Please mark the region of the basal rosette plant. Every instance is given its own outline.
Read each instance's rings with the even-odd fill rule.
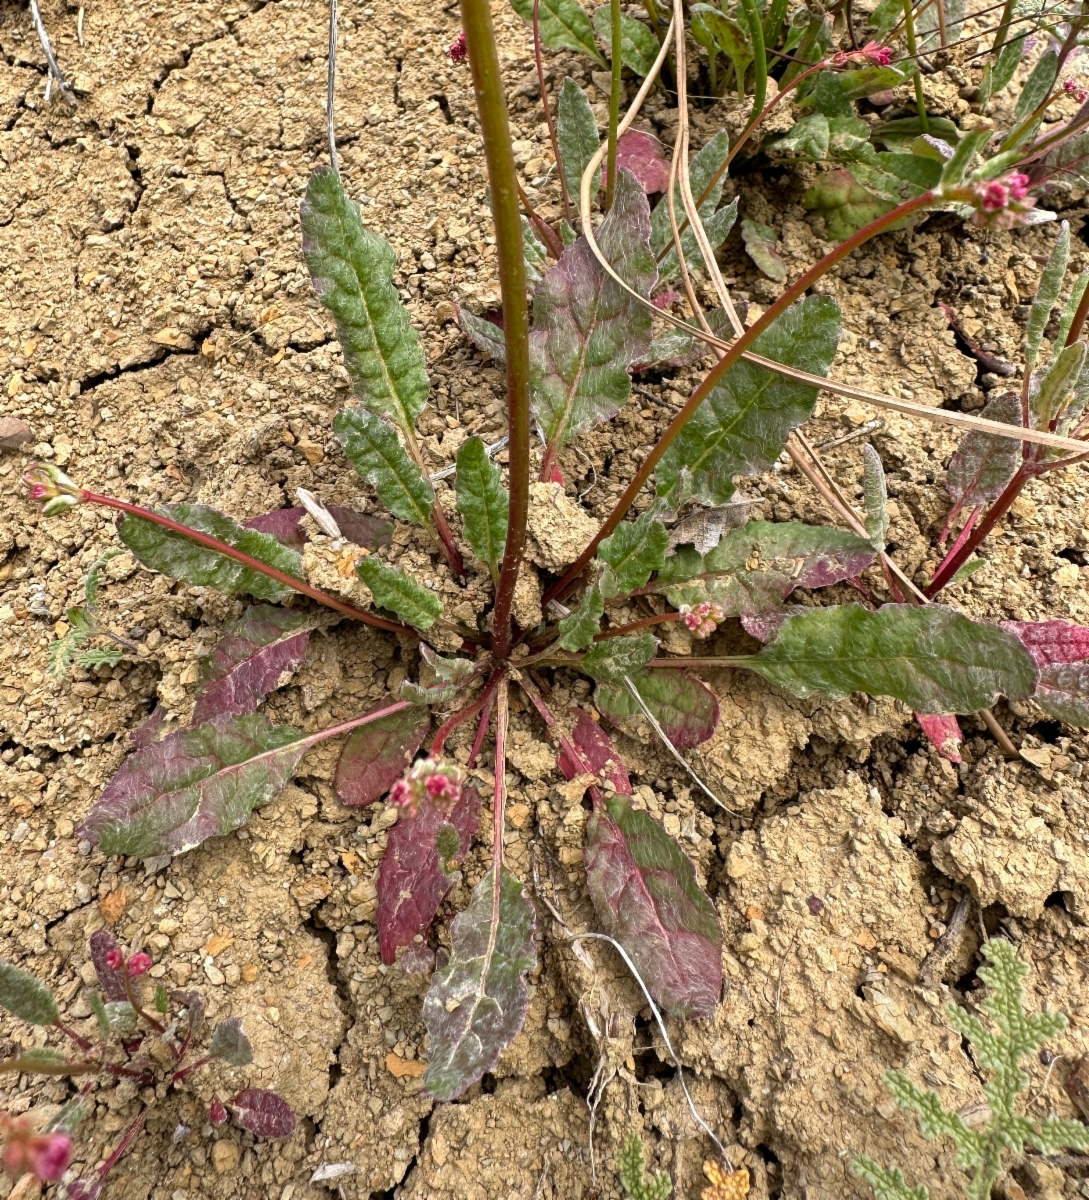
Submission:
[[[158,1103],[184,1088],[184,1080],[216,1059],[233,1067],[246,1067],[253,1059],[253,1049],[238,1017],[223,1018],[206,1038],[205,1003],[199,991],[145,987],[152,959],[143,952],[125,953],[106,929],[91,934],[89,948],[99,987],[85,991],[91,1015],[81,1028],[64,1023],[56,998],[43,980],[11,964],[0,962],[0,1005],[21,1021],[56,1036],[63,1047],[32,1045],[0,1061],[0,1074],[67,1078],[78,1091],[59,1110],[13,1116],[0,1110],[0,1137],[4,1145],[0,1165],[15,1178],[30,1174],[43,1183],[65,1181],[63,1194],[71,1200],[98,1200],[110,1173],[140,1133],[148,1112],[142,1109],[101,1165],[67,1179],[74,1136],[99,1087],[127,1079],[141,1089],[153,1088]],[[274,1091],[244,1088],[225,1101],[214,1095],[208,1114],[211,1125],[220,1126],[228,1120],[262,1138],[286,1138],[295,1130],[296,1118],[289,1104]],[[183,1138],[189,1130],[180,1125]]]
[[[313,173],[301,213],[303,252],[318,293],[334,320],[355,397],[332,422],[346,459],[396,521],[418,530],[433,549],[431,571],[455,581],[474,571],[493,596],[473,628],[450,619],[434,588],[380,552],[390,527],[303,497],[320,530],[308,543],[296,509],[242,523],[205,505],[143,507],[81,487],[52,466],[33,467],[27,482],[48,517],[85,503],[119,511],[118,537],[148,569],[258,601],[230,626],[203,673],[190,723],[159,738],[151,726],[85,818],[79,832],[106,853],[143,856],[182,852],[241,826],[255,808],[275,800],[311,746],[344,737],[334,784],[344,804],[362,808],[388,795],[399,811],[379,872],[378,937],[387,964],[408,952],[413,966],[480,824],[482,797],[469,781],[490,732],[494,749],[492,863],[451,925],[449,955],[435,972],[422,1009],[430,1040],[424,1084],[437,1099],[453,1099],[492,1068],[525,1019],[528,971],[535,965],[534,908],[503,856],[510,688],[519,688],[556,743],[559,769],[590,795],[585,847],[586,882],[602,929],[623,948],[661,1009],[678,1018],[712,1018],[722,986],[722,937],[716,909],[679,844],[635,802],[627,770],[603,725],[646,719],[675,757],[713,736],[719,703],[697,672],[747,668],[796,696],[891,695],[938,729],[959,713],[986,712],[999,698],[1042,698],[1040,655],[1085,642],[1086,631],[999,628],[929,601],[885,554],[885,485],[879,455],[866,449],[866,515],[833,506],[850,528],[752,521],[727,531],[722,516],[739,479],[767,471],[811,415],[836,351],[840,315],[834,299],[809,292],[822,275],[869,238],[935,207],[956,204],[982,222],[1016,222],[1032,207],[1021,180],[973,163],[982,141],[962,140],[932,188],[879,217],[796,280],[746,329],[723,291],[721,312],[703,315],[690,284],[697,260],[719,287],[714,254],[737,210],[720,204],[724,171],[738,144],[716,135],[678,178],[678,150],[666,174],[667,195],[651,210],[648,181],[663,178],[661,148],[621,140],[665,57],[678,22],[670,25],[637,103],[621,123],[614,105],[605,144],[574,91],[560,94],[560,175],[577,188],[582,234],[522,212],[490,10],[485,0],[462,0],[464,35],[453,48],[471,67],[489,173],[503,311],[502,328],[463,312],[468,335],[506,366],[508,438],[505,474],[477,436],[458,450],[452,502],[444,505],[415,436],[429,387],[423,348],[393,285],[394,255],[387,241],[366,227],[334,164]],[[586,547],[545,582],[540,623],[523,630],[512,617],[526,552],[532,468],[549,495],[559,498],[564,447],[626,405],[637,364],[681,359],[707,345],[718,359],[641,463],[618,503]],[[301,663],[316,617],[297,595],[419,647],[419,675],[373,709],[313,734],[271,722],[258,706]],[[678,621],[700,641],[734,618],[767,643],[752,656],[664,654],[654,628]],[[787,607],[791,593],[846,582],[879,564],[891,602]],[[1082,447],[1046,424],[941,415],[1014,447]],[[549,675],[577,671],[594,683],[593,706],[551,711]],[[466,764],[445,756],[451,732],[472,719],[478,730]],[[672,317],[662,291],[678,279],[691,299],[692,318]],[[1084,312],[1079,303],[1067,330],[1080,355]],[[652,336],[655,318],[671,325],[666,349]],[[545,443],[535,464],[530,429],[535,423]],[[593,199],[600,174],[605,198],[596,224]],[[683,39],[673,39],[683,80]]]

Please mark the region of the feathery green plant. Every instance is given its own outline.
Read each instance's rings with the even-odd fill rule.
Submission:
[[[620,1181],[627,1195],[633,1200],[667,1200],[672,1191],[672,1183],[667,1173],[660,1171],[651,1176],[645,1172],[645,1156],[641,1140],[635,1132],[629,1132],[616,1155],[617,1170]]]

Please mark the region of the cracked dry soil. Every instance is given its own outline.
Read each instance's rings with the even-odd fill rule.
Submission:
[[[203,989],[211,1016],[242,1015],[257,1052],[252,1067],[196,1075],[189,1092],[151,1110],[146,1130],[106,1187],[109,1200],[406,1196],[498,1200],[618,1196],[612,1154],[628,1129],[640,1131],[652,1166],[670,1171],[678,1198],[698,1196],[707,1146],[683,1104],[675,1070],[622,964],[597,942],[576,958],[543,904],[538,904],[539,959],[526,1026],[490,1076],[457,1103],[436,1107],[420,1089],[423,978],[381,966],[374,925],[376,876],[392,811],[343,809],[332,790],[335,746],[310,753],[294,783],[244,830],[174,860],[108,860],[76,842],[74,828],[125,754],[128,734],[156,701],[184,720],[202,658],[236,603],[146,572],[126,553],[110,562],[99,602],[104,620],[140,646],[138,658],[55,683],[45,672],[47,648],[90,563],[116,541],[109,520],[88,509],[48,522],[31,515],[17,482],[31,456],[53,460],[86,484],[142,499],[209,501],[242,519],[294,501],[296,487],[364,509],[370,504],[330,437],[330,417],[350,393],[329,322],[315,302],[299,252],[298,200],[322,151],[325,7],[316,1],[88,3],[79,44],[76,6],[48,0],[43,14],[80,102],[49,104],[28,11],[0,3],[0,378],[2,415],[29,423],[32,444],[0,456],[0,862],[0,955],[48,978],[69,1018],[86,1017],[86,937],[109,920],[118,940],[150,950],[154,977]],[[1033,1068],[1033,1112],[1073,1113],[1061,1085],[1067,1063],[1089,1047],[1085,739],[1026,706],[997,712],[1036,763],[1007,764],[971,718],[961,766],[939,760],[896,704],[800,702],[740,673],[715,679],[724,720],[691,762],[738,816],[705,802],[642,728],[618,734],[639,798],[689,849],[726,929],[727,987],[715,1022],[672,1028],[698,1106],[751,1175],[754,1200],[840,1200],[864,1195],[846,1164],[863,1151],[929,1184],[935,1200],[962,1196],[965,1183],[945,1143],[925,1143],[880,1086],[892,1065],[939,1090],[948,1107],[979,1114],[980,1079],[941,1014],[949,999],[971,1004],[981,931],[1005,931],[1032,965],[1027,1002],[1070,1014],[1055,1071]],[[467,346],[452,322],[454,299],[479,311],[498,301],[479,141],[472,129],[468,72],[444,58],[458,27],[455,8],[409,0],[344,12],[337,121],[348,188],[399,254],[398,285],[424,337],[434,389],[420,434],[437,470],[471,431],[493,440],[503,428],[501,375]],[[1001,357],[1016,358],[1019,304],[1032,292],[1053,226],[990,239],[941,217],[873,244],[827,283],[845,312],[838,374],[932,404],[978,409],[989,384],[947,333],[937,300],[954,305],[968,333]],[[1089,618],[1084,473],[1031,486],[957,602],[988,619]],[[510,742],[509,865],[546,894],[572,929],[593,927],[580,861],[584,810],[568,802],[537,718],[516,710]],[[414,649],[346,622],[314,637],[304,666],[268,708],[308,732],[368,707],[417,668]],[[892,546],[907,571],[926,571],[946,507],[939,481],[956,439],[939,426],[889,415],[872,437],[889,473]],[[627,410],[560,457],[569,493],[600,519],[692,380],[644,376]],[[539,180],[549,160],[526,27],[496,6],[525,184],[552,216],[556,197]],[[742,212],[777,229],[792,278],[822,252],[821,230],[799,205],[804,173],[741,173]],[[273,1144],[206,1123],[209,1096],[248,1085],[279,1088],[302,1118],[292,1139]],[[100,1162],[142,1102],[125,1083],[97,1094],[76,1161]],[[828,520],[798,474],[782,469],[751,484],[754,518]],[[1089,1193],[1078,1173],[1032,1161],[1016,1171],[1023,1194],[1055,1200]],[[777,290],[743,257],[736,231],[724,251],[725,276],[740,297],[765,304]],[[875,414],[825,396],[810,431],[817,444],[839,438]],[[442,916],[460,909],[488,864],[488,813]],[[964,892],[976,898],[965,933],[948,955],[926,958]],[[22,1081],[4,1100],[13,1111],[64,1099],[66,1084]],[[859,442],[832,447],[826,458],[848,493],[861,494]],[[552,83],[572,73],[604,116],[604,96],[581,59],[549,57]],[[722,102],[694,114],[695,144],[738,117]],[[648,125],[671,142],[676,118],[656,95],[647,106]],[[587,1093],[599,1062],[605,1069],[591,1152]],[[585,684],[558,675],[556,705],[587,697]],[[334,1183],[308,1183],[315,1168],[351,1164]],[[724,653],[744,635],[725,629],[714,649]],[[394,553],[409,553],[409,531],[397,531]],[[26,1040],[4,1017],[0,1036]]]

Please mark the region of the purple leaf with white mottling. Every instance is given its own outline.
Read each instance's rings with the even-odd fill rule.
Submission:
[[[300,523],[307,511],[301,507],[292,507],[275,510],[258,516],[244,522],[244,526],[272,536],[286,546],[301,551],[308,540],[307,534]]]
[[[1089,628],[1060,620],[1041,622],[1006,621],[1001,623],[1002,628],[1016,637],[1023,643],[1039,667],[1055,664],[1075,663],[1089,659]]]
[[[390,829],[379,875],[377,921],[381,953],[385,963],[393,964],[399,949],[410,945],[418,934],[426,936],[440,904],[455,881],[442,864],[456,865],[464,859],[479,823],[481,804],[479,793],[473,787],[463,787],[458,801],[452,808],[440,807],[425,799],[414,813],[403,809],[396,824]]]
[[[740,619],[741,626],[752,636],[764,644],[774,640],[784,622],[790,617],[808,611],[805,605],[787,605],[761,614],[741,614]]]
[[[610,783],[615,792],[628,795],[633,794],[627,770],[611,741],[586,709],[573,706],[568,709],[568,716],[576,718],[570,739],[592,770]],[[582,773],[579,767],[561,746],[558,758],[558,766],[569,781]]]
[[[667,192],[669,184],[670,166],[661,142],[653,135],[637,129],[629,129],[618,139],[616,149],[616,169],[626,169],[632,173],[646,194]]]
[[[411,707],[354,730],[346,742],[338,763],[334,786],[342,803],[350,807],[362,807],[372,803],[387,793],[394,782],[402,776],[430,728],[430,717],[425,709]]]
[[[955,763],[962,762],[960,747],[963,741],[963,735],[956,717],[951,714],[926,714],[914,713],[915,718],[925,736],[935,748],[939,755]]]
[[[315,617],[305,611],[261,605],[248,608],[239,619],[228,623],[214,653],[203,661],[201,675],[203,684],[198,693],[191,724],[197,726],[215,717],[253,712],[268,693],[283,685],[301,663],[306,653],[310,632],[303,626],[313,625]]]
[[[279,1139],[290,1137],[296,1126],[296,1116],[289,1104],[275,1092],[261,1089],[245,1089],[227,1103],[236,1124],[262,1138]]]
[[[130,742],[133,749],[141,749],[158,740],[167,716],[166,710],[162,705],[157,703],[155,708],[149,716],[130,733]]]
[[[327,510],[336,522],[343,536],[350,541],[369,550],[373,550],[392,544],[393,525],[390,521],[360,513],[350,507],[335,505],[326,505]],[[245,522],[246,527],[270,534],[286,545],[300,551],[308,540],[308,535],[300,523],[307,511],[300,506],[271,511]]]
[[[629,677],[671,742],[678,748],[692,748],[711,737],[719,719],[718,701],[712,692],[698,680],[681,670],[643,668],[632,673]],[[594,694],[595,705],[603,715],[615,722],[642,717],[642,710],[625,686],[612,683],[599,683]]]
[[[615,795],[593,813],[587,822],[585,856],[588,887],[602,927],[626,949],[655,1000],[670,1014],[680,1017],[713,1017],[722,987],[721,932],[714,905],[698,885],[693,866],[674,839],[646,812],[635,810],[628,799]]]
[[[1013,477],[1022,458],[1022,446],[1016,440],[973,430],[963,437],[947,468],[945,488],[957,503],[957,509],[971,508],[995,500]],[[1020,398],[1015,392],[1007,392],[989,401],[980,415],[987,419],[1013,425],[1021,425],[1022,417]]]
[[[110,967],[107,960],[111,951],[120,951],[120,946],[108,930],[99,929],[90,936],[89,945],[92,960],[100,986],[108,1001],[123,1001],[128,999],[123,976],[121,970]]]

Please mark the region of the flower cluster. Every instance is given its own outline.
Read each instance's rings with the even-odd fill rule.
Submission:
[[[841,67],[850,64],[867,64],[883,67],[889,66],[892,62],[893,52],[891,47],[881,45],[871,40],[862,48],[850,51],[836,53],[828,60],[833,67]]]
[[[1063,82],[1063,91],[1067,94],[1072,96],[1080,103],[1084,103],[1089,97],[1089,93],[1080,83],[1073,79],[1068,79]]]
[[[999,180],[981,181],[972,185],[967,200],[976,209],[971,220],[977,225],[998,230],[1011,228],[1023,222],[1034,204],[1034,199],[1028,194],[1030,179],[1026,174],[1014,173]]]
[[[460,799],[464,772],[459,766],[426,758],[414,763],[402,778],[395,783],[389,793],[390,803],[414,813],[425,798],[434,805],[444,808],[451,808]]]
[[[458,36],[448,49],[447,54],[451,61],[456,64],[463,62],[467,56],[467,49],[465,32],[463,30],[459,32]]]
[[[67,1133],[38,1133],[33,1130],[30,1118],[25,1116],[13,1118],[0,1112],[0,1130],[6,1142],[0,1162],[6,1172],[17,1178],[29,1173],[42,1182],[57,1182],[68,1166],[71,1152],[71,1141]]]
[[[694,606],[682,605],[679,611],[687,628],[698,638],[705,638],[711,635],[725,616],[725,612],[720,605],[708,602],[703,602]]]
[[[46,516],[58,515],[82,501],[83,493],[79,486],[58,468],[49,464],[35,463],[29,467],[22,480],[33,501],[42,501],[42,513]]]
[[[106,954],[106,965],[114,970],[124,969],[129,976],[138,976],[146,973],[152,964],[152,960],[146,953],[140,952],[132,954],[126,962],[120,949],[115,947]]]

